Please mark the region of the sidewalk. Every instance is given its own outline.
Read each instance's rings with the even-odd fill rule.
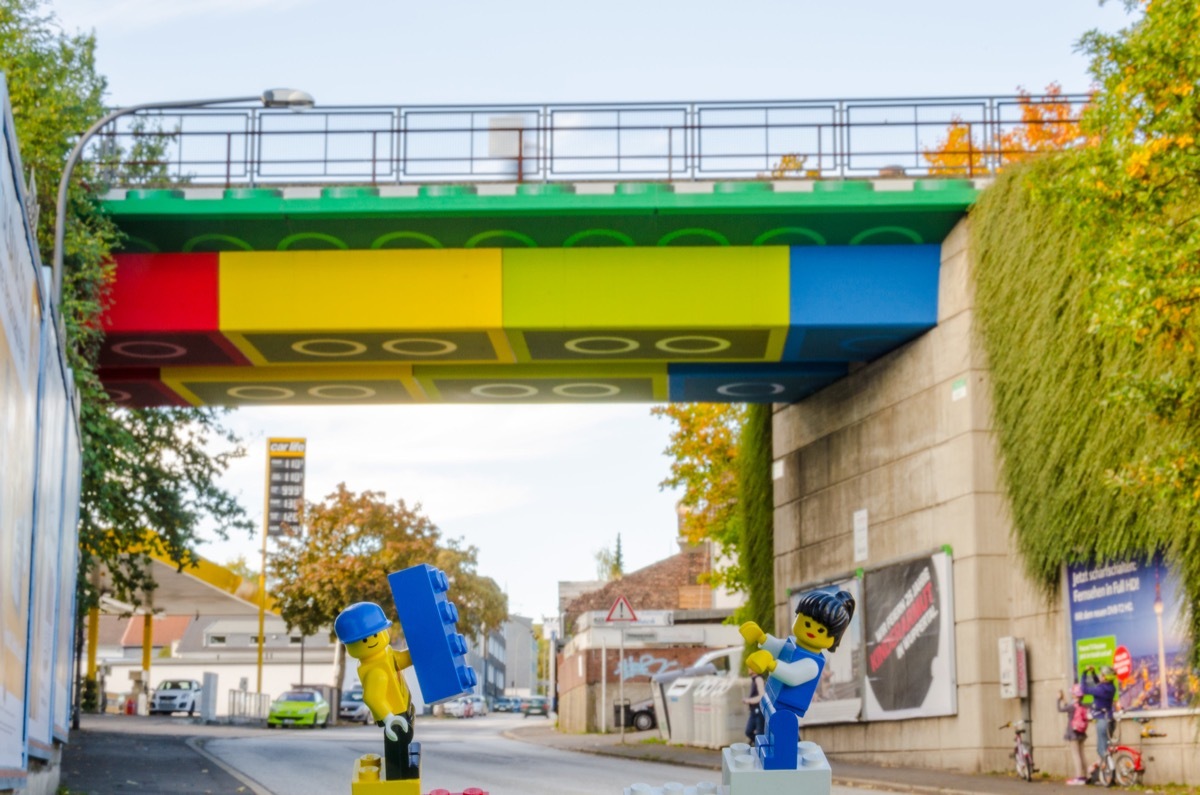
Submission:
[[[122,720],[111,716],[84,715],[79,729],[72,731],[69,742],[63,749],[61,786],[71,795],[112,795],[118,793],[141,793],[157,795],[251,795],[253,789],[197,748],[196,737],[213,731],[207,727],[198,725],[184,727],[155,725],[143,719]]]
[[[995,793],[999,795],[1049,795],[1061,793],[1078,793],[1083,787],[1069,787],[1061,780],[1037,779],[1030,784],[1015,777],[996,774],[968,774],[926,769],[886,767],[830,760],[834,784],[853,788],[929,794],[952,795],[971,793]],[[624,745],[619,734],[562,734],[547,726],[532,726],[513,729],[504,733],[513,739],[565,750],[676,764],[716,770],[721,769],[720,752],[716,750],[644,741],[659,737],[656,731],[626,733]]]

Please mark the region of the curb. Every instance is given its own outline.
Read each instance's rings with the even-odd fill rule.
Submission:
[[[185,740],[186,745],[210,762],[239,781],[255,795],[276,795],[271,791],[252,778],[227,764],[213,754],[207,751],[204,746],[209,738],[192,736]]]

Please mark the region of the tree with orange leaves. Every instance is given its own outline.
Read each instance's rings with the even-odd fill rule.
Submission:
[[[923,152],[931,175],[975,177],[992,173],[997,167],[1027,159],[1033,153],[1062,150],[1080,142],[1079,113],[1063,95],[1061,84],[1050,83],[1044,96],[1035,98],[1023,89],[1019,89],[1021,120],[1016,128],[1002,133],[996,146],[988,146],[983,126],[967,122],[955,116],[944,138],[934,147]]]

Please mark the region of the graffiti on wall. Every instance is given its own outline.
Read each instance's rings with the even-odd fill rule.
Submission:
[[[636,657],[630,655],[621,660],[618,671],[618,675],[623,682],[640,676],[651,677],[657,674],[679,669],[678,661],[655,656],[651,653],[646,652]]]

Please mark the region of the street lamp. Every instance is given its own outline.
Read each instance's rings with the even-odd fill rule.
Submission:
[[[288,108],[298,110],[314,107],[314,99],[309,93],[293,89],[268,89],[260,95],[239,97],[145,103],[113,110],[95,123],[82,135],[72,151],[63,169],[57,197],[52,274],[52,296],[54,305],[60,305],[63,273],[63,254],[66,208],[70,178],[81,157],[84,148],[91,138],[110,122],[120,117],[146,110],[160,110],[194,108],[257,101],[267,108]]]

